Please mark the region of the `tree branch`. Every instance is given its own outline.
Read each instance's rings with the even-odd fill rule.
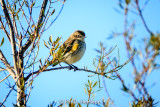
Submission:
[[[9,41],[10,42],[11,42],[10,37],[10,35],[5,28],[5,26],[3,24],[1,17],[0,18],[1,28],[2,28],[6,35]]]
[[[9,88],[11,89],[10,90],[4,99],[2,103],[0,103],[2,105],[3,105],[9,96],[12,91],[13,89],[14,91],[14,87],[18,84],[17,83],[23,72],[21,72],[19,76],[19,78],[18,76],[13,86]]]
[[[2,82],[10,76],[12,74],[8,74],[10,75],[7,75],[4,79],[0,80],[0,84]]]
[[[1,50],[0,51],[0,59],[6,67],[6,69],[11,75],[14,80],[16,80],[16,76],[14,71],[13,70],[13,69],[10,65],[7,60],[3,54]]]
[[[153,34],[149,28],[148,27],[142,14],[142,12],[139,6],[139,0],[136,0],[137,9],[141,18],[144,25],[147,31],[152,35]]]
[[[37,74],[38,75],[42,72],[50,71],[63,69],[67,69],[71,70],[74,69],[72,70],[78,71],[83,71],[96,74],[101,75],[107,78],[109,77],[105,74],[111,73],[109,72],[100,72],[99,74],[99,72],[86,69],[78,68],[75,70],[74,66],[73,68],[72,68],[69,66],[65,66],[63,67],[59,67],[47,69],[45,69],[42,71],[43,70],[38,70],[29,74],[25,79],[26,80],[28,80],[32,75]],[[116,73],[116,70],[115,71]]]
[[[36,29],[35,29],[33,34],[31,34],[35,36],[33,37],[36,38],[38,37],[38,34],[42,26],[38,26],[42,24],[44,16],[44,14],[47,4],[48,0],[43,0],[43,3],[41,8],[39,17],[36,27]],[[25,45],[24,44],[22,51],[23,49],[23,53],[26,51],[31,44],[33,39],[30,37],[27,41]]]
[[[9,27],[10,33],[11,45],[13,57],[14,67],[16,73],[17,71],[17,58],[16,47],[15,38],[13,26],[11,20],[7,9],[5,4],[4,0],[0,0],[0,3],[5,16],[7,22]]]

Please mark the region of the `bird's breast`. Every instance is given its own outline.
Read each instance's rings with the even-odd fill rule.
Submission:
[[[86,49],[86,45],[84,41],[83,43],[79,44],[82,45],[78,47],[80,48],[76,49],[78,50],[72,53],[68,53],[68,56],[66,53],[65,57],[66,55],[65,61],[66,63],[71,64],[72,64],[80,60],[84,54]]]

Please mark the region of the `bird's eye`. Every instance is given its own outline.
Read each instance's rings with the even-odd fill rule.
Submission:
[[[75,35],[77,38],[81,36],[79,35]]]

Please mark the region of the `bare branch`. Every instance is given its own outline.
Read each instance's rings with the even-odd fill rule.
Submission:
[[[14,91],[14,88],[17,84],[17,82],[22,74],[22,72],[19,77],[18,76],[14,84],[11,88],[7,95],[6,96],[1,104],[2,105],[3,105],[11,93],[13,89]]]
[[[40,31],[42,26],[38,26],[41,24],[42,24],[44,16],[44,14],[47,4],[48,0],[43,0],[43,2],[40,13],[37,25],[36,24],[36,28],[33,35],[32,33],[33,36],[34,34],[34,38],[37,38],[38,36],[39,31]],[[22,51],[23,49],[23,53],[26,51],[31,44],[32,42],[32,38],[29,38],[26,43],[23,47]]]
[[[16,76],[14,71],[13,70],[13,69],[10,65],[7,60],[3,54],[1,50],[0,51],[0,59],[6,67],[6,69],[11,75],[14,80],[16,80]]]
[[[25,19],[28,25],[28,27],[26,31],[26,33],[24,33],[24,39],[30,27],[31,32],[32,30],[30,25],[31,21],[31,16],[32,10],[31,8],[30,19],[28,22],[27,17],[25,13],[23,8],[22,7],[25,2],[25,0],[22,2],[22,5],[19,0],[18,1],[18,3],[20,7],[20,9],[23,13]],[[18,20],[21,27],[22,31],[24,31],[24,29],[22,25],[20,20]],[[29,7],[28,6],[28,8],[29,8]],[[34,23],[34,22],[33,21],[33,23]]]
[[[2,30],[3,30],[7,37],[9,41],[10,42],[11,42],[10,37],[10,35],[5,28],[5,26],[4,26],[1,18],[0,16],[0,21]]]
[[[0,104],[1,106],[5,107],[7,106],[4,106],[1,102]]]
[[[13,13],[11,13],[12,15],[12,19],[14,20],[12,20],[15,32],[15,35],[18,39],[19,34],[18,33],[16,21]]]
[[[61,13],[63,9],[64,5],[64,4],[63,2],[61,9],[56,17],[50,24],[46,29],[45,27],[44,25],[44,29],[45,28],[43,31],[45,31],[51,27],[51,26],[57,19]]]
[[[0,0],[1,6],[5,16],[7,22],[9,27],[10,33],[11,44],[13,57],[14,67],[14,68],[17,73],[17,67],[16,62],[17,64],[17,59],[16,46],[14,32],[13,26],[11,20],[7,9],[5,4],[4,0]]]
[[[137,9],[141,18],[144,25],[147,31],[152,35],[153,34],[149,28],[148,27],[142,14],[142,12],[139,6],[139,0],[136,0]]]
[[[8,75],[4,78],[5,79],[0,80],[0,83],[9,77],[11,74],[10,74]]]

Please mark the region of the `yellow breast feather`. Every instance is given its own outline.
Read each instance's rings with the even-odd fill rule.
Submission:
[[[74,43],[70,52],[72,53],[76,51],[78,48],[79,44],[78,43]]]

